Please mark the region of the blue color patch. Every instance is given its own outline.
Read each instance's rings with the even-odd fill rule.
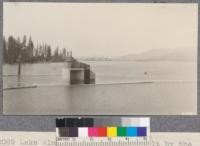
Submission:
[[[147,128],[145,127],[138,127],[137,130],[137,136],[144,137],[142,136],[147,136]]]
[[[138,136],[137,135],[137,128],[135,127],[127,127],[127,136],[134,137]]]

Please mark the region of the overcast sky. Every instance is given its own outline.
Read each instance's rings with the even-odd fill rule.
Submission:
[[[143,52],[152,49],[174,49],[178,48],[191,49],[197,49],[197,28],[198,8],[197,4],[141,4],[103,3],[98,3],[94,4],[90,3],[39,3],[6,2],[4,5],[4,36],[7,37],[10,35],[17,37],[21,37],[25,34],[32,37],[34,44],[46,42],[54,47],[58,46],[62,48],[64,47],[73,51],[74,56],[106,56],[110,57]]]

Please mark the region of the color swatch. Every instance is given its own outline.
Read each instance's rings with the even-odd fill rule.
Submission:
[[[116,137],[146,137],[148,133],[148,129],[150,124],[149,122],[150,122],[149,118],[121,118],[113,122],[115,120],[108,118],[95,118],[97,119],[91,118],[58,118],[57,120],[56,118],[57,136],[60,137],[111,137],[109,138]]]

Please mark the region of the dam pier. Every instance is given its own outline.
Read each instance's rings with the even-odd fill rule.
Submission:
[[[95,82],[95,75],[90,69],[90,65],[78,61],[74,58],[72,57],[72,53],[70,50],[67,54],[65,62],[65,68],[63,70],[63,76],[67,81],[69,85],[74,84],[94,84]]]

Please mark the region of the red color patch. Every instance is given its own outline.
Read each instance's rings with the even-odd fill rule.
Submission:
[[[98,136],[101,137],[107,137],[107,128],[103,127],[99,127],[101,128],[98,128]]]

